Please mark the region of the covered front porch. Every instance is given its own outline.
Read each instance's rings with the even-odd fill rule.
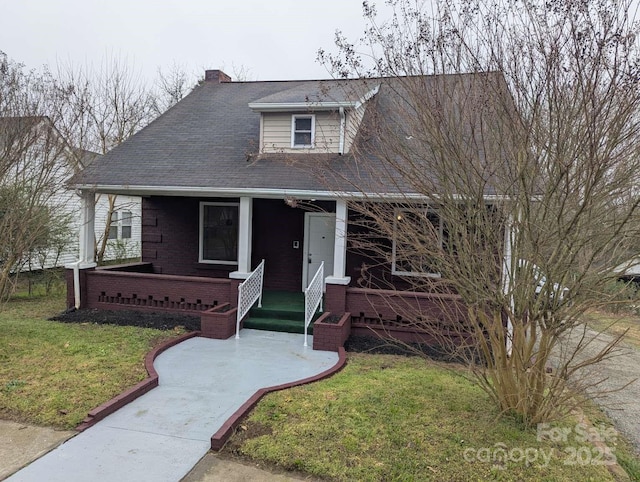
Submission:
[[[142,232],[142,263],[97,268],[93,259],[92,195],[86,195],[79,262],[68,267],[68,307],[113,310],[165,311],[186,313],[202,317],[202,334],[215,338],[229,338],[245,327],[302,332],[307,323],[323,315],[316,323],[314,346],[337,350],[352,332],[370,335],[394,336],[407,341],[424,341],[427,336],[411,319],[431,318],[444,323],[450,316],[445,307],[459,305],[458,296],[356,287],[349,275],[357,272],[362,258],[346,252],[348,211],[346,200],[309,200],[303,209],[301,201],[293,198],[210,198],[179,196],[150,196],[143,199]],[[247,307],[238,290],[262,263],[263,270],[258,288],[252,288]],[[318,281],[310,315],[305,310],[304,292],[314,277]],[[410,316],[398,316],[399,306],[406,313]],[[313,325],[307,325],[309,332],[315,331]]]

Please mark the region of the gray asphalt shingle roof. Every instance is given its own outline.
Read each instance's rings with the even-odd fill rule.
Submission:
[[[252,110],[248,104],[255,102],[287,103],[313,100],[350,101],[360,99],[364,94],[382,83],[380,90],[368,107],[364,118],[375,115],[375,110],[382,112],[394,108],[393,89],[385,89],[385,84],[393,80],[372,79],[368,81],[358,80],[235,82],[224,83],[204,82],[180,102],[138,133],[88,166],[70,181],[71,185],[79,187],[97,186],[105,191],[104,186],[113,186],[123,190],[134,190],[139,187],[163,189],[205,189],[213,193],[217,190],[249,189],[258,190],[282,189],[312,191],[356,190],[348,178],[355,174],[365,177],[359,180],[365,185],[380,181],[358,169],[357,162],[363,159],[354,159],[351,155],[325,154],[279,154],[259,155],[260,113]],[[371,192],[406,190],[399,181],[391,186],[373,186]],[[380,161],[364,148],[366,162],[375,163]],[[325,170],[335,171],[327,176],[323,175]],[[371,143],[369,139],[363,139],[364,144]]]
[[[249,108],[248,103],[281,91],[301,87],[318,90],[319,81],[298,82],[273,82],[203,83],[176,105],[145,128],[89,166],[70,181],[74,185],[187,187],[234,188],[270,188],[313,189],[321,187],[306,173],[292,169],[287,163],[267,162],[253,162],[259,146],[260,115]]]

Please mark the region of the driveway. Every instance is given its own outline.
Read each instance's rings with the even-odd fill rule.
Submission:
[[[316,375],[336,365],[338,353],[318,351],[303,346],[303,335],[250,330],[242,330],[240,339],[214,340],[199,337],[187,340],[165,351],[156,358],[154,366],[159,376],[159,386],[11,476],[8,481],[135,481],[146,480],[175,482],[184,477],[209,450],[212,436],[233,413],[239,408],[259,389],[296,381]]]
[[[617,430],[626,436],[635,447],[636,452],[640,455],[640,350],[624,344],[624,339],[622,344],[614,350],[613,356],[591,367],[585,368],[580,375],[585,380],[593,382],[600,381],[597,387],[591,390],[592,395],[597,395],[595,400],[614,422]],[[600,334],[588,328],[584,339],[589,340],[579,358],[596,355],[614,338],[607,334]],[[579,339],[582,333],[581,328],[576,328],[570,336],[574,340]]]

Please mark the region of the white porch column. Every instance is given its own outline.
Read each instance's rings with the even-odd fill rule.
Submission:
[[[79,241],[79,269],[91,268],[96,266],[95,259],[95,193],[90,191],[82,191],[81,196],[80,226]]]
[[[240,197],[239,216],[238,252],[238,267],[237,271],[232,272],[229,276],[236,279],[246,279],[251,272],[251,254],[252,246],[251,242],[252,236],[252,224],[253,198],[247,197]]]
[[[346,200],[339,198],[336,202],[336,212],[335,229],[334,248],[333,275],[326,278],[326,283],[331,284],[348,285],[351,278],[345,275],[346,267],[347,226],[348,212],[348,208]]]
[[[512,283],[514,282],[514,274],[515,266],[514,266],[512,253],[513,239],[515,235],[513,217],[510,216],[508,221],[505,226],[504,241],[503,266],[502,273],[502,283],[503,293],[511,297],[510,298],[511,311],[513,312],[514,308],[514,301],[511,292]],[[507,322],[507,334],[506,345],[507,353],[511,354],[512,349],[513,327],[511,317],[508,317]]]
[[[78,261],[65,266],[68,269],[73,269],[74,304],[76,309],[81,308],[80,270],[92,268],[96,267],[95,256],[95,193],[90,191],[82,191],[80,195],[81,199],[80,210],[79,243],[79,250]]]

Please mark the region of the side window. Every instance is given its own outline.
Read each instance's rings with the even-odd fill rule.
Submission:
[[[116,211],[113,211],[111,217],[111,223],[109,228],[108,239],[110,240],[114,240],[118,239],[118,214],[120,214]]]
[[[130,239],[132,236],[132,213],[129,211],[123,211],[121,219],[121,239]]]
[[[429,249],[442,248],[445,235],[442,220],[438,213],[430,209],[397,209],[395,213],[394,226],[394,233],[392,249],[392,275],[437,277],[441,276],[434,267],[428,255]],[[423,243],[431,243],[428,249]],[[425,246],[423,251],[420,246]]]
[[[128,239],[132,239],[132,213],[129,211],[113,211],[111,217],[111,224],[109,228],[108,240]]]

